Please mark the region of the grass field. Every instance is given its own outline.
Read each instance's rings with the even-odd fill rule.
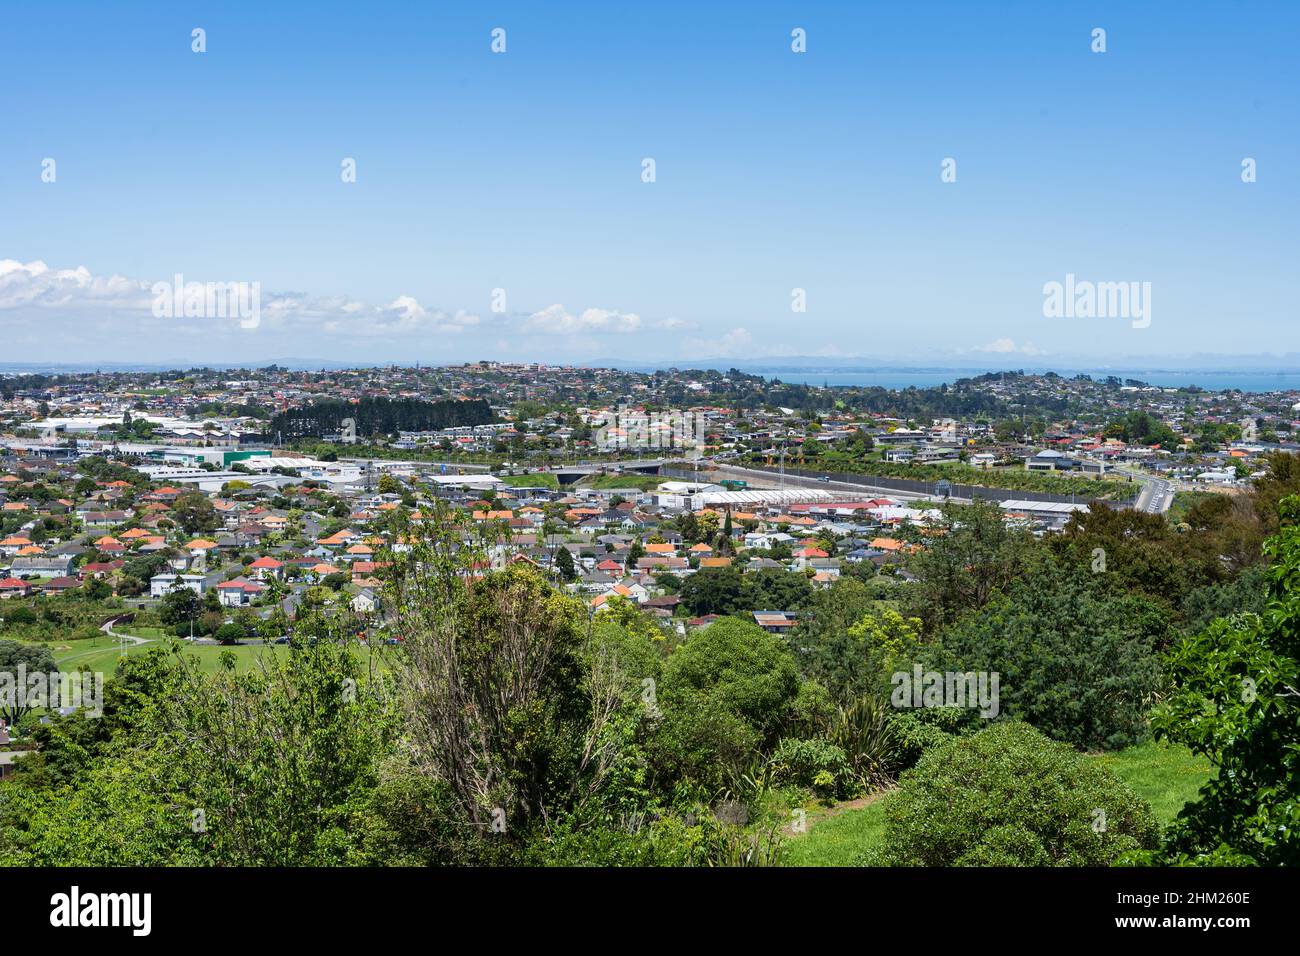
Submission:
[[[537,488],[558,489],[559,483],[557,475],[549,473],[541,473],[537,474],[513,475],[499,475],[506,486],[514,488]]]
[[[1117,753],[1097,755],[1091,758],[1107,766],[1150,804],[1161,825],[1167,825],[1210,777],[1211,767],[1208,761],[1193,754],[1185,747],[1152,741]],[[786,843],[784,863],[791,866],[849,866],[862,851],[880,842],[885,834],[885,812],[890,796],[887,792],[864,806],[829,812],[808,809],[808,829],[805,834],[791,836]]]
[[[870,846],[877,845],[884,837],[885,811],[891,794],[886,793],[878,796],[867,805],[831,815],[820,816],[809,808],[807,833],[788,838],[785,847],[784,866],[844,866],[853,865],[855,858]]]
[[[597,474],[579,482],[579,486],[597,489],[634,489],[645,491],[653,490],[666,480],[661,476],[630,473],[621,474]]]
[[[1116,753],[1098,755],[1094,759],[1109,767],[1141,797],[1149,803],[1162,826],[1172,822],[1182,808],[1210,778],[1212,769],[1209,761],[1192,753],[1187,748],[1162,742],[1151,741]]]
[[[106,675],[113,674],[124,652],[120,641],[105,636],[87,640],[53,645],[56,661],[61,669],[88,667],[93,672],[102,672]],[[177,641],[177,645],[187,657],[197,659],[201,671],[210,672],[218,671],[222,653],[229,651],[235,655],[237,671],[251,670],[264,655],[283,655],[290,651],[285,645],[193,645]],[[126,646],[126,654],[142,654],[153,648],[170,646],[171,638],[140,644]],[[358,650],[364,662],[369,652],[365,647]]]
[[[93,671],[101,671],[107,675],[115,671],[119,660],[123,657],[123,645],[119,640],[105,636],[89,640],[54,645],[56,660],[61,669],[88,667]],[[204,671],[216,671],[222,650],[229,650],[236,655],[238,669],[247,669],[253,666],[258,652],[281,653],[286,649],[282,646],[233,645],[228,647],[211,645],[191,645],[185,642],[176,642],[186,654],[197,659]],[[171,639],[154,639],[142,644],[130,644],[125,647],[126,655],[142,654],[153,648],[170,646]]]

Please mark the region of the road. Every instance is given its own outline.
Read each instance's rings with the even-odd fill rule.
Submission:
[[[1117,469],[1118,473],[1124,474],[1142,482],[1143,486],[1135,504],[1135,510],[1162,515],[1166,513],[1172,503],[1175,491],[1173,483],[1166,479],[1149,475],[1141,472]]]
[[[536,473],[570,473],[606,471],[612,473],[619,471],[659,468],[673,459],[658,458],[593,462],[581,462],[533,468],[529,467],[522,470],[523,474]]]
[[[1119,471],[1144,484],[1135,504],[1136,510],[1154,514],[1163,514],[1167,512],[1172,502],[1175,490],[1173,483],[1165,479],[1134,471]],[[837,490],[865,491],[901,500],[937,500],[936,496],[903,492],[893,489],[864,483],[831,481],[827,482],[786,474],[785,487]],[[776,487],[781,480],[770,472],[740,467],[713,465],[707,471],[711,476],[732,477],[753,481],[759,480]],[[950,500],[960,503],[968,503],[970,499],[953,496]]]
[[[826,481],[786,473],[783,486],[790,488],[813,489],[827,491],[850,491],[856,494],[868,493],[903,501],[939,500],[938,496],[899,491],[895,489],[858,482]],[[733,465],[711,465],[707,467],[701,466],[701,475],[707,475],[711,481],[720,478],[735,478],[751,482],[760,481],[774,488],[781,485],[781,477],[766,470],[751,469]],[[968,503],[969,499],[953,496],[949,500],[960,503]]]

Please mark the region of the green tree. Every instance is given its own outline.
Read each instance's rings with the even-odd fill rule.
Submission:
[[[698,616],[713,614],[724,615],[754,609],[749,606],[747,584],[740,570],[734,567],[702,569],[684,580],[681,590],[682,602],[690,612]]]
[[[849,629],[875,610],[877,595],[870,585],[849,577],[840,577],[830,588],[814,591],[806,602],[788,640],[797,655],[804,676],[820,682],[837,698],[847,700],[856,697],[868,683],[860,643],[849,635]]]
[[[739,618],[724,618],[696,632],[667,659],[663,677],[663,696],[668,699],[693,694],[702,694],[718,702],[728,711],[743,719],[764,737],[773,736],[786,718],[799,686],[798,670],[792,654],[781,638]]]
[[[1293,866],[1300,862],[1300,645],[1300,496],[1281,499],[1279,531],[1266,542],[1268,603],[1263,615],[1250,613],[1218,621],[1172,648],[1168,661],[1174,689],[1152,718],[1156,735],[1183,743],[1211,760],[1218,771],[1172,826],[1164,853],[1167,862],[1220,865],[1238,863]]]
[[[172,506],[171,517],[187,534],[194,535],[214,531],[218,525],[218,521],[213,504],[201,491],[186,491],[178,496]]]
[[[1022,723],[1004,722],[931,749],[900,781],[900,790],[888,799],[883,849],[866,862],[910,866],[1103,866],[1115,863],[1126,853],[1156,846],[1159,828],[1150,808],[1109,770]]]
[[[1141,596],[1108,590],[1103,576],[1075,568],[1042,565],[1015,584],[1011,591],[959,620],[939,635],[943,650],[921,651],[921,656],[958,672],[981,671],[999,673],[999,709],[1003,717],[1025,720],[1056,739],[1086,749],[1119,748],[1139,741],[1147,735],[1147,710],[1160,681],[1159,652],[1173,636],[1165,607]]]
[[[159,619],[164,626],[173,626],[197,619],[204,610],[203,599],[188,587],[172,588],[163,598],[158,610]]]
[[[0,694],[0,715],[11,725],[32,708],[32,702],[26,698],[30,688],[24,675],[42,674],[46,676],[60,672],[53,654],[47,646],[26,644],[10,640],[0,640],[0,676]]]
[[[204,673],[193,658],[181,654],[167,663],[165,678],[136,683],[130,696],[148,701],[132,707],[134,725],[119,725],[117,737],[76,778],[75,785],[52,788],[5,785],[0,802],[0,861],[20,865],[140,865],[303,866],[367,862],[362,850],[384,824],[371,809],[383,759],[392,752],[394,725],[390,694],[382,693],[361,669],[355,654],[323,641],[288,655],[266,655],[258,669]],[[165,650],[147,652],[166,660]]]
[[[951,622],[967,611],[981,607],[1022,574],[1037,541],[1029,532],[1010,528],[1004,520],[1001,508],[996,503],[979,502],[969,505],[944,504],[941,509],[943,517],[932,528],[925,547],[910,558],[909,568],[920,580],[919,587],[910,593],[912,613],[924,620],[929,632]]]
[[[798,610],[812,597],[813,589],[806,575],[775,568],[766,568],[755,573],[745,575],[745,581],[749,591],[749,596],[746,602],[748,610]]]
[[[562,579],[570,582],[576,579],[577,575],[576,566],[572,555],[568,548],[561,547],[556,553],[556,568]]]

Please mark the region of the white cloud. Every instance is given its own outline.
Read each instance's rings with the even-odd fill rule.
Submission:
[[[13,259],[1,259],[0,264],[0,310],[27,307],[115,307],[148,309],[152,300],[147,283],[117,275],[107,276],[93,276],[85,266],[66,270],[54,270],[38,260],[25,264]]]
[[[626,334],[640,331],[643,326],[641,317],[633,313],[625,313],[599,308],[587,308],[575,316],[558,303],[544,309],[526,316],[519,323],[521,329],[527,332],[554,335],[574,335],[607,333]]]
[[[110,308],[118,320],[134,321],[141,326],[164,321],[173,332],[187,332],[193,329],[213,330],[210,320],[156,319],[153,314],[153,283],[120,276],[95,276],[85,267],[55,271],[39,260],[25,264],[9,258],[0,261],[0,309],[33,318],[35,313],[57,313],[59,318],[84,318],[89,311]],[[299,292],[271,292],[261,290],[261,321],[271,328],[370,337],[395,337],[418,333],[457,333],[480,325],[480,316],[461,310],[450,312],[426,307],[410,295],[400,295],[385,305],[373,306],[347,296],[313,296]],[[184,276],[185,281],[206,281],[213,277]],[[175,277],[169,276],[162,281],[171,286]],[[255,282],[246,276],[237,281]]]
[[[362,350],[392,349],[390,342],[424,348],[427,339],[437,336],[457,337],[469,348],[472,335],[486,342],[504,336],[518,349],[563,349],[565,353],[602,353],[601,336],[645,336],[657,332],[679,333],[694,327],[680,318],[645,320],[635,313],[597,307],[572,312],[557,303],[535,312],[498,315],[439,309],[404,293],[376,305],[348,295],[313,295],[308,292],[264,289],[256,276],[183,275],[182,283],[240,282],[260,289],[260,318],[255,329],[243,327],[237,319],[154,315],[155,282],[116,275],[98,277],[83,265],[73,269],[53,269],[43,262],[0,259],[0,316],[11,344],[90,351],[106,343],[134,343],[131,350],[145,353],[174,340],[194,343],[206,338],[214,348],[221,339],[227,349],[248,350],[252,333],[265,337],[258,347],[304,350],[333,341],[336,350],[349,341]],[[749,346],[747,331],[737,328],[723,338],[720,347],[742,351]],[[171,289],[176,277],[168,274],[156,285]]]
[[[751,357],[753,353],[753,340],[748,330],[742,327],[734,327],[719,338],[711,339],[688,339],[685,344],[687,357],[706,358]]]
[[[1029,356],[1034,356],[1047,354],[1027,340],[1023,345],[1018,346],[1013,339],[1004,337],[997,339],[986,345],[973,348],[972,352],[991,354],[1013,354]]]

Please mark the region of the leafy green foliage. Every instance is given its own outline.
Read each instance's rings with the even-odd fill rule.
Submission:
[[[1264,546],[1271,563],[1267,573],[1269,603],[1264,613],[1219,620],[1203,631],[1181,641],[1168,655],[1174,689],[1152,718],[1157,735],[1183,743],[1211,759],[1219,771],[1175,823],[1164,855],[1172,862],[1207,864],[1242,863],[1297,865],[1300,857],[1300,638],[1300,498],[1288,497],[1280,501],[1280,529]]]
[[[772,754],[771,763],[776,782],[812,789],[823,799],[846,799],[857,790],[857,781],[847,756],[842,748],[825,740],[817,738],[804,739],[787,737],[780,741]]]
[[[363,822],[359,810],[376,786],[379,758],[390,746],[395,725],[387,696],[365,678],[353,653],[323,642],[312,648],[266,658],[258,670],[207,674],[183,657],[172,663],[163,679],[147,679],[122,696],[113,739],[97,744],[103,758],[88,762],[71,785],[43,787],[20,785],[0,790],[0,821],[20,821],[13,836],[0,846],[0,859],[25,865],[322,865],[348,862]],[[145,706],[131,703],[133,694],[156,692]]]
[[[866,862],[914,866],[1093,866],[1115,864],[1123,854],[1156,846],[1158,827],[1149,807],[1108,770],[1020,722],[1001,722],[970,737],[958,738],[927,753],[900,781],[900,790],[888,800],[885,847]]]
[[[458,426],[488,424],[494,419],[487,401],[482,399],[430,401],[409,398],[397,399],[364,397],[355,402],[337,400],[319,401],[309,405],[284,411],[272,417],[268,428],[270,434],[281,433],[285,439],[320,436],[339,432],[343,419],[355,419],[358,435],[374,435],[395,433],[401,431],[429,431]]]
[[[1076,569],[1042,565],[1016,583],[1008,594],[998,597],[980,611],[969,614],[941,634],[942,652],[935,651],[950,670],[999,672],[999,703],[1001,716],[1025,720],[1056,739],[1089,749],[1113,749],[1142,740],[1147,734],[1146,713],[1161,678],[1157,651],[1173,636],[1162,606],[1140,596],[1107,591],[1103,576]]]
[[[26,697],[28,690],[26,675],[58,673],[58,669],[52,652],[47,647],[21,643],[10,640],[0,640],[0,674],[8,675],[7,680],[0,685],[0,714],[9,724],[13,724],[31,709]]]
[[[932,631],[955,620],[965,612],[983,607],[999,592],[1004,590],[1024,572],[1037,543],[1029,532],[1010,528],[1003,519],[1001,508],[996,503],[978,502],[968,506],[947,504],[942,509],[942,518],[930,528],[925,547],[909,560],[909,569],[921,579],[920,587],[908,593],[909,608]]]

